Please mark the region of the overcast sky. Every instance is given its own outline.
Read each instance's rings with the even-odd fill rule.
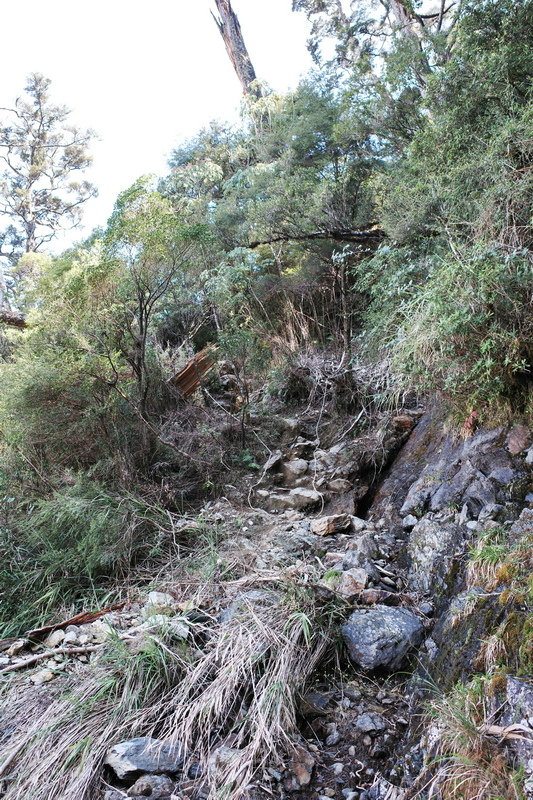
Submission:
[[[192,136],[212,119],[237,121],[241,96],[240,86],[227,57],[222,40],[210,13],[216,7],[213,0],[94,0],[74,3],[70,0],[26,0],[22,3],[5,3],[1,13],[4,35],[2,43],[3,76],[0,83],[0,106],[10,106],[23,89],[27,74],[39,71],[52,80],[51,99],[72,109],[71,121],[81,127],[93,127],[100,139],[91,147],[95,162],[88,177],[99,187],[100,197],[86,204],[85,229],[74,236],[78,239],[97,225],[104,225],[118,193],[144,173],[163,174],[167,171],[166,162],[173,147]],[[293,87],[311,65],[305,46],[308,28],[304,15],[291,12],[291,0],[233,0],[232,6],[239,17],[245,40],[259,78],[280,92]]]

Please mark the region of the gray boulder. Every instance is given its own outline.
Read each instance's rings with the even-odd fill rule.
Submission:
[[[104,763],[110,766],[120,779],[131,777],[140,772],[151,773],[178,772],[183,764],[185,751],[181,743],[172,743],[147,737],[140,737],[113,746],[107,751]]]
[[[404,608],[393,608],[381,605],[368,609],[360,609],[354,612],[342,628],[342,634],[351,659],[365,670],[371,670],[381,666],[394,670],[399,668],[410,650],[421,643],[424,635],[424,627],[419,618],[412,612]]]
[[[464,535],[460,526],[454,523],[441,521],[424,517],[415,525],[410,534],[407,552],[411,563],[408,577],[409,581],[409,587],[412,591],[425,592],[430,591],[442,591],[446,585],[457,553],[462,550]]]

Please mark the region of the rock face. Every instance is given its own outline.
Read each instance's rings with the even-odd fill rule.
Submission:
[[[430,590],[438,594],[443,589],[452,572],[454,560],[463,547],[465,531],[464,526],[460,526],[452,522],[446,522],[423,517],[412,529],[407,550],[410,559],[409,584],[411,589],[418,592],[424,593]]]
[[[424,628],[419,618],[409,610],[402,608],[393,608],[378,604],[374,608],[357,610],[350,616],[348,621],[341,630],[351,659],[365,670],[372,670],[381,666],[394,670],[400,667],[409,651],[415,646],[419,645],[424,635]]]
[[[174,773],[179,771],[184,761],[184,749],[180,743],[173,744],[148,737],[140,737],[113,746],[107,752],[104,763],[110,766],[120,779],[128,778],[140,772],[151,773],[161,773],[165,772]]]

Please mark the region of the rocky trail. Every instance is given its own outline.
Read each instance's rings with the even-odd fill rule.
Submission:
[[[512,580],[470,565],[486,538],[498,535],[499,558],[533,536],[533,437],[524,426],[474,431],[456,438],[443,427],[439,410],[415,407],[382,416],[378,426],[357,439],[344,432],[330,447],[319,446],[316,420],[284,419],[281,440],[257,475],[224,497],[206,504],[197,518],[180,520],[184,530],[217,530],[210,575],[205,579],[174,569],[153,579],[148,590],[131,590],[119,608],[0,644],[3,720],[0,732],[1,798],[102,798],[144,797],[188,800],[239,795],[258,799],[294,797],[304,800],[404,800],[437,795],[442,781],[434,762],[443,731],[426,717],[424,704],[437,686],[443,691],[491,667],[490,641],[516,617],[528,618],[519,596],[509,597]],[[524,770],[525,796],[533,798],[528,776],[533,774],[533,686],[522,668],[518,677],[508,668],[487,701],[486,732],[500,755]],[[155,689],[149,712],[128,704],[129,725],[113,727],[106,716],[114,706],[99,706],[102,674],[126,672],[125,660],[153,653],[154,646],[180,674],[182,683]],[[65,698],[70,693],[84,710],[77,720]],[[132,672],[121,693],[139,691]],[[509,663],[513,665],[512,643],[500,635]],[[79,721],[92,701],[89,729]],[[274,710],[271,696],[281,693]],[[100,684],[90,683],[99,671]]]

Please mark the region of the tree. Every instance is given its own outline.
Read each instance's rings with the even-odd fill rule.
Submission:
[[[262,92],[257,82],[255,71],[246,47],[238,19],[231,6],[230,0],[215,0],[220,19],[213,15],[216,23],[225,45],[227,53],[238,77],[242,87],[244,95],[250,95],[258,99],[262,96]]]
[[[94,134],[90,131],[82,131],[68,124],[69,109],[50,103],[48,91],[51,81],[40,74],[34,73],[29,76],[25,90],[30,100],[18,98],[14,108],[1,108],[10,117],[0,125],[0,158],[4,167],[0,177],[0,214],[8,224],[0,234],[0,256],[13,264],[23,252],[35,252],[52,239],[59,230],[75,227],[80,222],[82,205],[97,193],[95,187],[86,180],[75,180],[73,176],[87,168],[92,163],[87,149]]]

